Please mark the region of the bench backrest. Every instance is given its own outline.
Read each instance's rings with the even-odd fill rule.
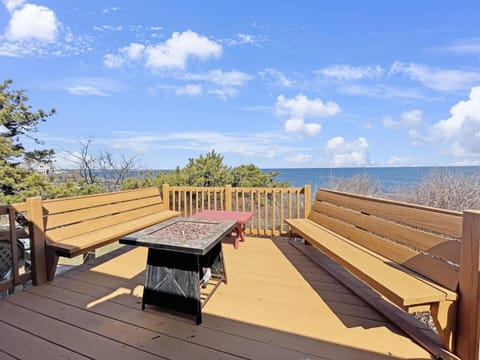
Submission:
[[[167,210],[157,187],[98,194],[47,200],[42,201],[44,225],[44,231],[48,242],[52,243],[64,240],[70,237],[97,230],[109,227],[116,224],[154,214],[164,210]]]
[[[457,291],[459,276],[460,250],[460,239],[462,235],[462,213],[371,197],[321,189],[317,193],[307,218],[350,240],[392,261],[392,265],[399,264],[453,291]]]

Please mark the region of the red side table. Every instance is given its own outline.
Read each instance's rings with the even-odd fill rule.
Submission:
[[[239,245],[239,241],[244,241],[245,239],[244,232],[243,228],[248,221],[253,218],[253,213],[251,212],[232,211],[216,210],[203,210],[190,217],[195,219],[210,220],[232,220],[237,222],[236,227],[236,237],[234,243],[234,248],[237,249]]]

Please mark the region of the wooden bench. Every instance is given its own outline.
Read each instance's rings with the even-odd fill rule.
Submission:
[[[116,241],[120,238],[129,234],[174,217],[178,216],[178,212],[168,210],[168,205],[164,203],[157,187],[148,188],[56,199],[43,200],[39,197],[29,198],[26,203],[27,217],[31,226],[30,232],[34,245],[45,244],[47,277],[48,280],[53,280],[59,256],[70,258],[90,252],[98,248]],[[23,210],[21,204],[13,205],[17,211]]]
[[[399,307],[410,313],[428,310],[431,314],[444,347],[450,351],[454,350],[457,301],[459,297],[458,293],[460,252],[460,239],[462,235],[462,213],[455,212],[364,196],[319,189],[306,219],[286,219],[292,230],[329,257],[334,260],[387,299]]]

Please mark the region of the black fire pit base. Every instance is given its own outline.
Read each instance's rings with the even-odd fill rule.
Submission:
[[[202,319],[201,310],[212,294],[216,290],[218,286],[214,287],[206,300],[202,303],[201,299],[200,288],[204,274],[204,269],[210,269],[212,277],[226,283],[226,276],[222,250],[222,245],[220,241],[208,252],[204,255],[200,255],[152,248],[148,249],[147,267],[145,284],[142,301],[142,310],[144,310],[146,305],[154,305],[168,308],[188,314],[195,315],[197,324],[202,324]]]

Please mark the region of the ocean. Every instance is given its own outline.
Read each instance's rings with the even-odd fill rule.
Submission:
[[[280,173],[274,179],[277,181],[288,181],[292,187],[302,187],[307,184],[311,185],[312,190],[327,186],[330,181],[339,178],[350,178],[356,175],[360,175],[367,174],[372,180],[380,182],[383,192],[388,193],[399,191],[412,189],[433,171],[438,170],[446,171],[454,173],[458,173],[469,176],[480,176],[480,166],[470,166],[466,167],[375,167],[353,168],[297,168],[275,169],[261,169],[265,172],[275,172]]]

